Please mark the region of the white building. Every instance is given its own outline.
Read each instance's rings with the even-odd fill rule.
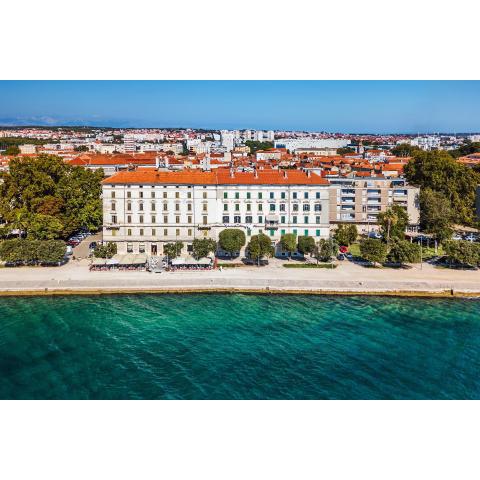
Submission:
[[[36,152],[36,146],[32,144],[26,144],[22,145],[19,145],[19,149],[21,154],[35,154]]]
[[[274,148],[285,148],[291,152],[291,153],[298,149],[319,148],[341,148],[345,147],[350,143],[349,139],[345,139],[329,138],[320,139],[305,137],[307,138],[287,138],[279,139],[274,141]]]
[[[275,132],[271,130],[266,132],[266,140],[269,141],[273,142],[275,137],[274,133]]]
[[[126,134],[128,135],[124,135],[124,149],[125,153],[134,153],[136,149],[135,144],[135,136],[131,134]]]
[[[235,134],[231,132],[225,131],[227,130],[222,130],[221,133],[221,145],[225,148],[227,152],[233,150],[234,146]]]
[[[187,251],[191,251],[191,244],[195,238],[208,237],[217,240],[219,232],[226,228],[239,228],[245,231],[248,240],[251,235],[264,233],[271,237],[272,244],[276,245],[282,234],[289,233],[312,236],[316,238],[327,238],[329,234],[329,182],[322,177],[297,170],[280,171],[234,172],[227,169],[218,169],[210,171],[190,170],[171,172],[144,169],[120,172],[103,181],[103,240],[117,243],[118,253],[132,253],[162,254],[165,242],[182,241]]]

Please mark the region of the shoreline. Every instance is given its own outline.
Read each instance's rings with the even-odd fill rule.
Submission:
[[[28,290],[24,289],[12,290],[0,290],[0,297],[41,296],[89,296],[120,295],[124,294],[139,295],[143,294],[150,295],[158,294],[163,295],[196,294],[221,294],[225,295],[234,294],[267,295],[299,295],[322,296],[363,296],[429,298],[480,298],[480,291],[456,291],[452,289],[439,291],[419,290],[339,290],[271,288],[247,288],[243,287],[223,288],[218,287],[208,288],[203,287],[179,288],[104,288],[100,289],[64,288],[49,288]]]

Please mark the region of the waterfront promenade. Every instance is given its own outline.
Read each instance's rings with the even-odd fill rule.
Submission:
[[[296,293],[357,293],[419,295],[480,295],[480,271],[464,271],[435,268],[425,263],[422,269],[417,265],[410,269],[368,268],[348,262],[341,262],[336,269],[308,269],[284,268],[281,263],[274,263],[266,267],[223,268],[223,270],[157,273],[124,271],[106,272],[89,272],[88,261],[74,261],[62,267],[42,268],[33,268],[29,267],[0,269],[0,294],[108,293],[127,292],[231,291],[238,291]]]

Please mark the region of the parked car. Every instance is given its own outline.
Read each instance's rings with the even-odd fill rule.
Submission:
[[[66,255],[72,255],[73,253],[73,247],[69,245],[67,245],[66,250]]]
[[[456,233],[452,235],[452,240],[462,240],[462,236],[460,234]]]
[[[478,240],[478,236],[472,233],[469,234],[464,236],[463,238],[467,241],[474,242]]]
[[[337,260],[342,261],[344,261],[346,257],[345,254],[341,253],[340,252],[337,256]]]
[[[90,242],[89,247],[90,250],[92,250],[96,248],[97,246],[97,242],[93,241],[94,242]]]
[[[383,238],[381,234],[379,232],[373,231],[369,233],[368,237],[370,238],[377,239],[381,239]]]

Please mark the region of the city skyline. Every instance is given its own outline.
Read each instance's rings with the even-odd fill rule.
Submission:
[[[268,130],[319,131],[346,133],[408,134],[441,132],[458,133],[478,132],[479,128],[475,120],[480,104],[480,83],[476,81],[0,81],[0,126],[80,126],[123,128],[259,129]]]

